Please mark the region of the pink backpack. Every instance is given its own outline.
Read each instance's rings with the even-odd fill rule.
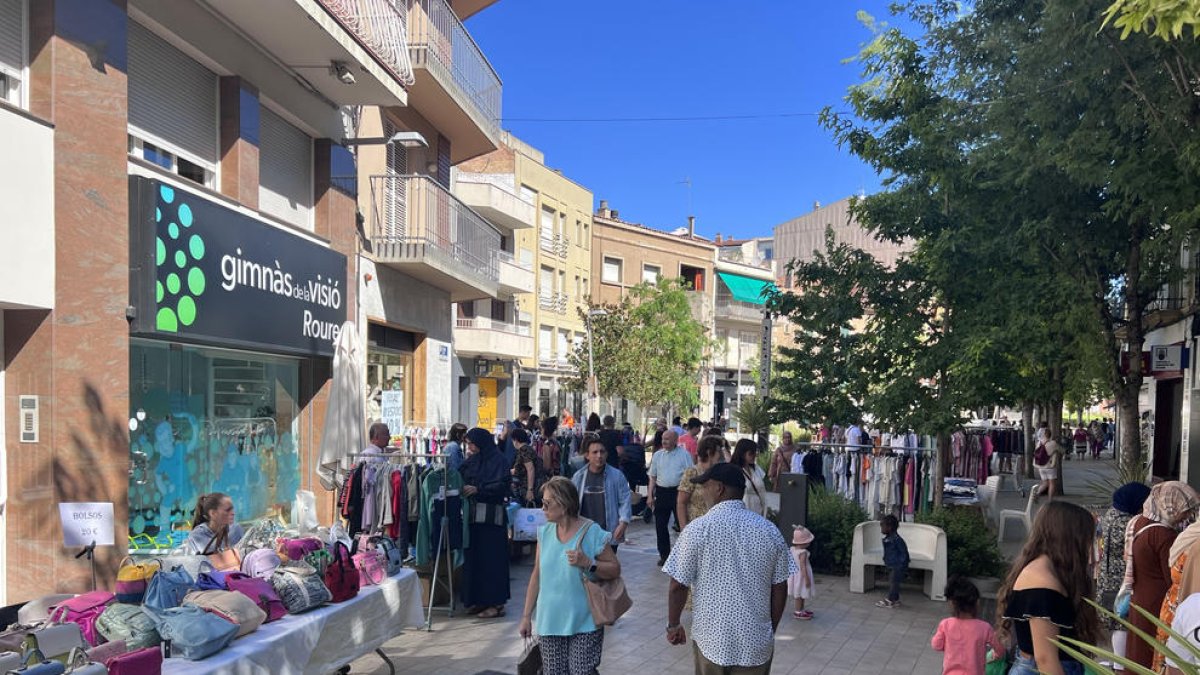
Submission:
[[[115,600],[114,594],[107,591],[92,591],[64,601],[52,608],[49,615],[50,620],[54,623],[74,623],[79,625],[85,639],[90,646],[95,646],[103,641],[96,628],[96,621],[105,608]]]
[[[256,549],[246,554],[242,564],[242,572],[252,577],[269,580],[274,571],[281,563],[281,558],[276,552],[270,549]]]

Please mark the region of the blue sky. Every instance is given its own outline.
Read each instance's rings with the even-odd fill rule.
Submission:
[[[883,20],[888,17],[884,0],[518,0],[502,0],[469,20],[467,26],[504,81],[504,127],[545,152],[548,166],[558,168],[619,211],[623,219],[667,229],[687,224],[689,193],[683,179],[691,177],[691,209],[701,235],[765,236],[778,224],[812,209],[815,200],[824,204],[879,185],[873,171],[835,145],[813,116],[726,121],[572,123],[521,121],[529,119],[631,118],[816,113],[828,104],[843,110],[846,88],[858,79],[859,65],[845,62],[870,36],[855,16],[860,8]]]

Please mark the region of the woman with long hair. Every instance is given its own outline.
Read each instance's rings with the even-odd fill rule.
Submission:
[[[467,431],[466,425],[461,423],[455,423],[450,428],[448,434],[448,441],[442,452],[447,458],[447,467],[453,470],[459,470],[465,460],[465,451],[463,447]]]
[[[743,498],[746,507],[755,513],[765,516],[766,514],[764,472],[757,464],[758,445],[752,440],[748,439],[739,439],[735,445],[733,455],[730,463],[742,469],[746,479],[746,489]]]
[[[717,436],[707,436],[700,439],[697,446],[697,463],[685,470],[681,479],[678,493],[676,514],[681,530],[694,520],[704,515],[711,506],[705,499],[699,485],[692,483],[691,479],[703,474],[713,465],[724,461],[724,452],[725,440]]]
[[[1200,504],[1200,496],[1188,485],[1180,481],[1166,481],[1153,487],[1143,507],[1142,514],[1131,521],[1127,528],[1125,547],[1127,561],[1126,582],[1132,589],[1132,603],[1158,616],[1171,584],[1171,550],[1181,526],[1186,525]],[[1132,631],[1127,640],[1126,657],[1148,669],[1153,665],[1155,648]],[[1128,620],[1134,627],[1150,635],[1155,635],[1156,628],[1150,619],[1131,609]]]
[[[1089,566],[1092,560],[1095,519],[1085,508],[1066,502],[1054,501],[1045,505],[1037,515],[1028,538],[999,591],[997,603],[1000,631],[1015,639],[1019,653],[1008,675],[1083,675],[1083,666],[1058,649],[1054,642],[1059,636],[1073,638],[1095,645],[1100,635],[1098,612],[1086,601],[1094,595]]]
[[[187,540],[187,550],[193,554],[207,554],[220,552],[235,546],[245,534],[243,528],[235,522],[235,514],[233,502],[227,494],[217,492],[200,495],[194,508],[192,525],[192,529]]]

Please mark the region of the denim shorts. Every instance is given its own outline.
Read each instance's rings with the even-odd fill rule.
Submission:
[[[1018,653],[1016,659],[1008,672],[1008,675],[1039,675],[1040,672],[1034,659]],[[1061,662],[1063,669],[1064,675],[1084,675],[1084,671],[1083,666],[1079,662],[1063,660]]]

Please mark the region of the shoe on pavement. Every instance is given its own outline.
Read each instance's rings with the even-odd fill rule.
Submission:
[[[801,610],[793,612],[794,619],[803,620],[811,620],[813,617],[813,613],[808,610]]]
[[[666,559],[660,557],[657,562],[657,567],[661,567],[665,564],[666,560]]]
[[[887,599],[883,599],[876,602],[875,605],[882,608],[894,608],[900,606],[900,600],[892,601]]]

